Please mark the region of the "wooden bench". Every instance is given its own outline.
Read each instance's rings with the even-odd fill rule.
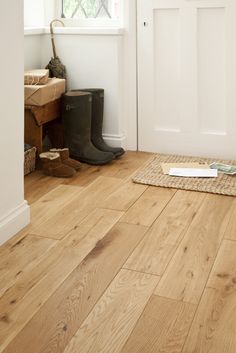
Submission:
[[[61,112],[60,105],[61,107],[61,100],[59,99],[42,106],[35,106],[25,105],[25,143],[26,143],[37,148],[37,154],[43,153],[43,141],[45,133],[44,129],[46,125],[50,130],[50,125],[52,134],[50,135],[56,136],[55,130],[60,130],[59,135],[62,135],[62,123],[60,122]],[[63,143],[61,141],[52,147],[64,147],[58,145]],[[62,139],[60,136],[60,140]]]

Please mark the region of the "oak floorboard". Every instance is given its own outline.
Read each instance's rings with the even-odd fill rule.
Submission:
[[[126,268],[148,273],[159,275],[162,275],[172,256],[187,230],[197,213],[200,206],[205,198],[205,194],[185,191],[178,191],[171,200],[163,212],[148,231],[145,237],[129,258],[124,266]]]
[[[116,161],[118,169],[118,170],[114,175],[114,177],[124,179],[128,179],[132,178],[133,174],[135,173],[147,163],[150,159],[154,157],[154,153],[130,151],[127,153],[121,158],[117,160]]]
[[[231,240],[236,241],[236,200],[235,198],[232,208],[231,215],[229,223],[225,233],[224,238],[227,239]]]
[[[180,300],[194,304],[198,304],[209,275],[229,221],[230,210],[234,198],[208,194],[200,209],[179,246],[161,280],[155,293],[161,296],[173,299]]]
[[[90,213],[96,208],[97,208],[102,201],[104,199],[115,190],[117,189],[122,182],[117,179],[113,178],[103,177],[98,177],[95,181],[85,188],[68,203],[63,207],[62,207],[52,216],[39,225],[33,225],[31,229],[31,233],[38,235],[47,234],[48,237],[56,239],[61,239],[64,237],[86,217]]]
[[[207,285],[209,287],[221,290],[224,288],[229,289],[236,284],[236,242],[227,240],[224,240],[220,248],[214,265],[209,278]],[[236,285],[235,288],[236,290]]]
[[[40,237],[35,237],[25,236],[12,251],[5,256],[2,255],[0,259],[0,297],[14,285],[23,275],[26,268],[34,268],[35,264],[39,262],[43,254],[47,253],[51,249],[57,244],[57,241],[49,239],[45,239]]]
[[[80,186],[87,186],[97,179],[100,176],[104,174],[111,176],[112,175],[119,179],[125,179],[135,172],[139,168],[153,155],[145,152],[134,152],[128,151],[125,155],[114,161],[113,165],[99,166],[90,166],[86,164],[81,164],[81,167],[78,173],[72,178],[68,179],[58,178],[54,178],[44,175],[41,171],[37,170],[25,177],[25,199],[32,205],[46,194],[57,187],[62,184]],[[29,233],[29,227],[26,228],[0,247],[0,255],[2,253],[6,254],[6,252],[11,251],[11,248],[26,235]],[[90,179],[89,174],[93,175]],[[114,165],[118,166],[114,169]],[[112,168],[112,172],[108,171]],[[106,169],[104,173],[104,168]]]
[[[110,177],[114,177],[117,171],[116,165],[116,161],[112,162],[107,165],[101,166],[96,166],[84,164],[81,164],[81,170],[78,172],[76,176],[71,179],[70,179],[63,181],[63,184],[69,185],[86,187],[87,186],[93,182],[99,177],[101,176]]]
[[[43,223],[55,216],[62,207],[64,208],[68,204],[78,197],[84,188],[80,187],[60,185],[51,191],[43,196],[38,200],[31,206],[31,224],[32,224],[29,228],[29,233],[34,233],[34,229],[39,226]],[[39,236],[44,236],[43,231]]]
[[[14,286],[4,293],[0,300],[0,316],[6,320],[0,320],[0,353],[7,346],[31,319],[35,314],[65,280],[70,274],[95,247],[98,242],[102,240],[123,214],[122,212],[107,210],[97,210],[93,212],[77,227],[64,239],[58,243],[55,247],[46,253],[42,254],[42,259],[34,268],[28,267],[25,269]]]
[[[84,243],[88,242],[90,244],[93,239],[97,241],[101,240],[120,219],[124,213],[120,211],[104,209],[97,208],[92,212],[77,226],[71,231],[61,243],[67,247],[71,247],[75,248],[80,245],[80,241],[84,238]]]
[[[19,246],[24,239],[28,234],[28,232],[29,226],[26,226],[26,227],[11,238],[6,242],[0,246],[0,257],[7,257],[11,252],[15,250],[15,248]]]
[[[136,184],[129,180],[125,182],[112,193],[104,199],[99,203],[99,207],[117,210],[123,211],[127,211],[139,198],[147,189],[149,187],[145,185]]]
[[[97,177],[102,176],[112,177],[120,179],[126,179],[132,176],[132,174],[146,162],[149,160],[152,154],[144,152],[136,152],[128,151],[122,157],[117,159],[106,165],[102,166],[90,166],[82,163],[81,169],[74,178],[62,181],[65,184],[74,185],[87,186],[97,178]]]
[[[235,353],[236,341],[236,299],[235,290],[226,290],[221,291],[211,288],[206,288],[199,306],[196,316],[192,325],[185,345],[182,353]]]
[[[127,152],[123,157],[105,166],[90,166],[83,164],[80,170],[73,178],[67,179],[50,178],[37,171],[25,177],[25,194],[32,207],[32,224],[0,247],[0,264],[3,290],[0,299],[0,353],[65,353],[77,333],[82,340],[81,327],[96,341],[86,340],[91,346],[89,353],[97,353],[96,346],[105,350],[109,347],[111,353],[119,347],[119,353],[180,353],[235,353],[236,319],[235,226],[236,198],[178,190],[160,211],[148,190],[152,189],[154,194],[159,190],[164,195],[171,190],[148,186],[139,196],[121,194],[113,204],[124,207],[121,211],[101,207],[102,203],[131,180],[133,176],[154,155],[140,152]],[[157,278],[162,277],[142,313],[134,320],[132,315],[136,312],[136,287],[129,281],[123,281],[121,287],[116,286],[118,274],[128,272],[139,278]],[[42,234],[30,234],[31,227],[41,228]],[[162,284],[166,298],[155,295]],[[133,269],[127,270],[128,259],[132,259]],[[105,297],[109,305],[101,307]],[[135,301],[129,299],[132,291]],[[198,307],[192,322],[194,309]],[[99,338],[93,335],[95,328]],[[121,291],[113,291],[114,286]]]
[[[122,347],[128,338],[159,280],[158,276],[154,276],[126,270],[122,270],[115,278],[104,294],[95,306],[89,315],[70,342],[63,353],[86,353],[90,352],[111,353],[119,353]]]
[[[54,178],[43,174],[42,171],[36,170],[36,171],[26,176],[24,180],[25,180],[25,198],[28,202],[30,205],[37,201],[39,199],[45,194],[49,192],[61,184],[62,184],[65,179],[59,178]]]
[[[107,234],[104,238],[97,242],[94,247],[78,266],[71,272],[69,276],[64,276],[64,281],[53,293],[49,291],[48,285],[59,277],[61,282],[61,271],[64,271],[64,263],[58,265],[50,274],[41,289],[43,293],[47,292],[47,301],[42,304],[40,300],[40,295],[34,299],[37,304],[37,311],[32,313],[32,307],[28,305],[32,299],[32,294],[28,296],[29,302],[25,302],[25,308],[28,312],[26,314],[28,318],[31,312],[31,319],[20,331],[17,318],[6,317],[0,322],[3,326],[8,327],[6,338],[6,332],[0,330],[1,333],[0,342],[4,339],[8,341],[5,345],[1,343],[0,352],[10,353],[61,353],[65,348],[73,336],[77,331],[107,287],[119,271],[126,260],[130,253],[143,237],[147,227],[118,223]],[[9,322],[15,322],[15,339],[11,330],[9,330]],[[68,253],[67,263],[67,267],[72,263],[73,257]],[[81,242],[76,251],[76,257],[78,258],[81,247]],[[61,261],[66,257],[64,255]],[[9,338],[13,338],[9,342]]]
[[[155,220],[160,214],[176,192],[176,190],[166,188],[162,188],[154,187],[150,186],[141,196],[129,210],[124,215],[121,220],[123,222],[134,224],[147,226],[151,226]]]
[[[81,192],[83,188],[70,186],[58,185],[46,194],[42,193],[38,199],[30,207],[30,217],[31,223],[0,247],[0,256],[2,253],[4,257],[11,253],[14,249],[20,245],[24,238],[28,235],[32,235],[33,228],[42,223],[47,219],[51,217],[57,213],[59,208],[66,205],[72,199]],[[42,233],[38,235],[41,237],[48,237],[47,231]],[[34,180],[33,176],[30,174],[27,178],[31,177]],[[40,186],[34,186],[35,190]],[[25,188],[29,190],[29,185]]]
[[[221,246],[215,263],[201,301],[187,340],[184,348],[183,353],[235,353],[236,341],[236,255],[236,242],[232,241],[223,241]]]
[[[196,306],[191,304],[171,300],[153,295],[146,307],[136,326],[120,353],[181,353],[196,310]],[[67,353],[75,353],[80,352],[75,350]]]

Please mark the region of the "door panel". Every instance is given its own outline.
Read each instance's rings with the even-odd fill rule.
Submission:
[[[198,9],[198,79],[199,115],[200,129],[202,133],[211,133],[226,134],[226,123],[227,119],[226,112],[226,84],[225,80],[226,76],[225,47],[226,47],[225,38],[225,8],[215,8],[209,9]]]
[[[138,82],[139,126],[139,149],[145,151],[231,158],[236,158],[236,10],[236,0],[138,0],[138,70],[139,78]]]

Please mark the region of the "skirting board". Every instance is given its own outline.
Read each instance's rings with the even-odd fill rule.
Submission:
[[[125,135],[124,134],[120,135],[104,134],[103,133],[103,137],[106,143],[112,147],[124,147],[122,148],[126,149],[127,143],[127,139]]]
[[[30,208],[26,200],[23,203],[8,214],[7,216],[0,220],[0,246],[20,231],[30,223]]]

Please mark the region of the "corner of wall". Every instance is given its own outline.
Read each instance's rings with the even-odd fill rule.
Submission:
[[[10,1],[3,1],[1,4],[0,21],[1,45],[0,66],[7,69],[2,70],[1,79],[2,84],[0,90],[1,101],[0,108],[0,142],[1,146],[0,150],[1,170],[0,197],[0,244],[2,244],[12,237],[22,229],[29,223],[29,207],[27,203],[24,199],[23,179],[24,175],[24,166],[23,162],[24,158],[24,92],[23,82],[24,62],[24,45],[23,0],[14,0]],[[6,28],[10,28],[6,37],[5,32]]]
[[[30,223],[30,208],[26,200],[24,202],[13,210],[6,216],[2,219],[0,219],[0,246],[24,228]]]

